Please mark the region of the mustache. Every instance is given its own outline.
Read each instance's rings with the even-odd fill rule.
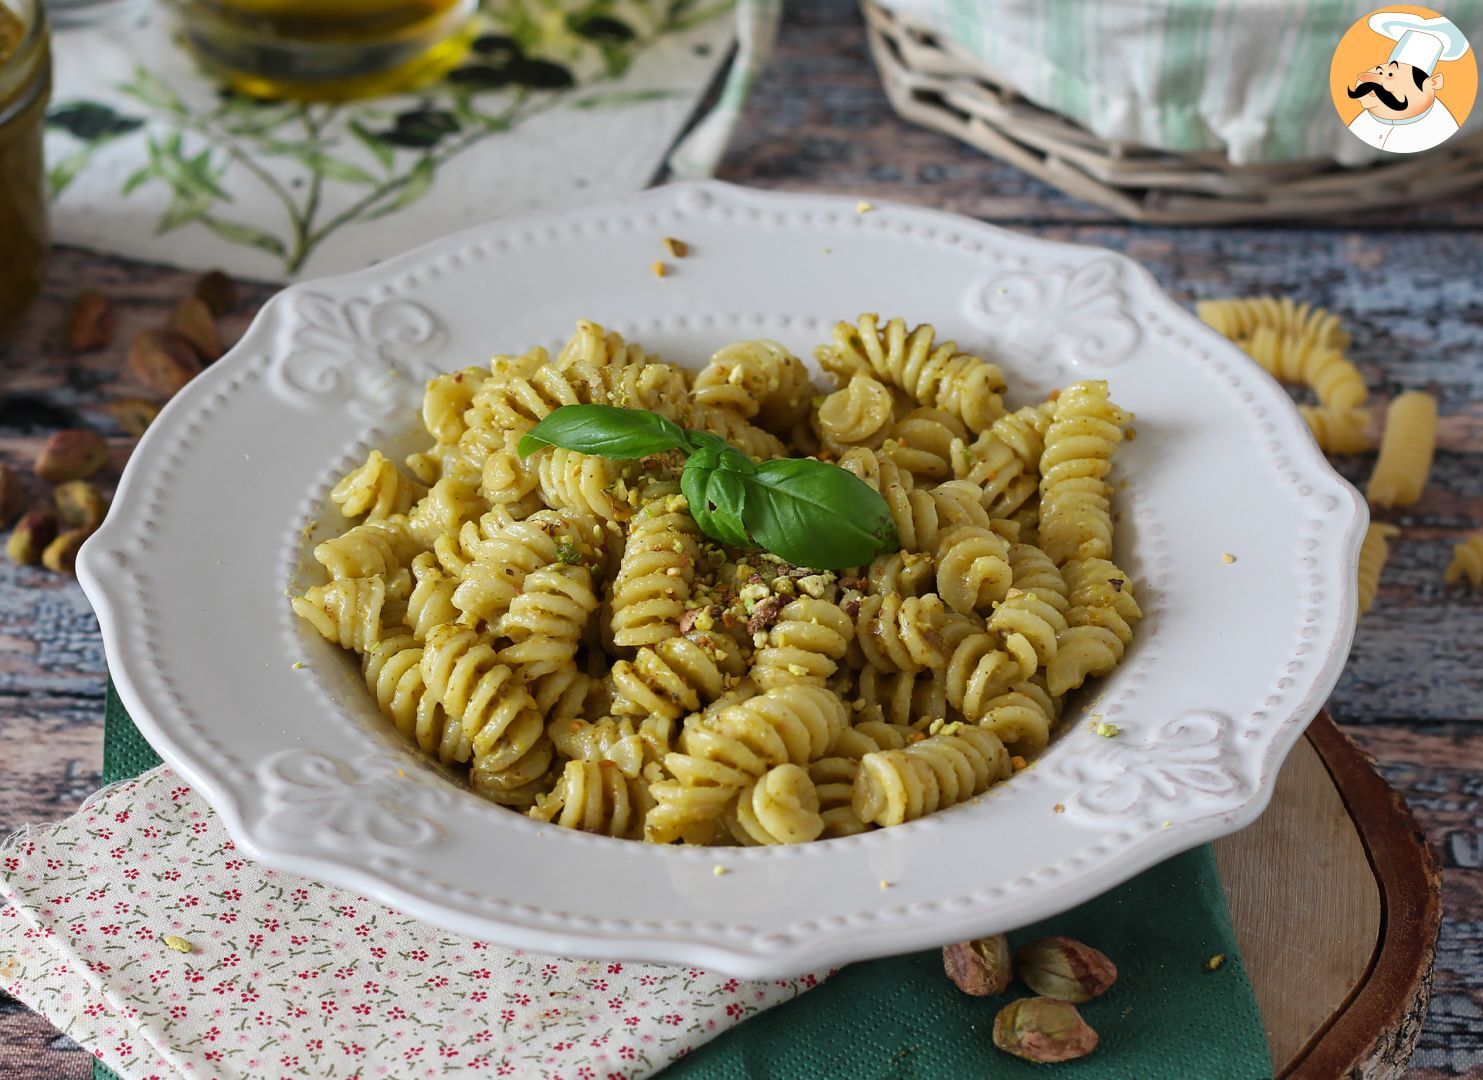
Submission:
[[[1347,90],[1348,98],[1357,99],[1369,94],[1374,94],[1381,103],[1390,109],[1399,111],[1405,108],[1408,103],[1406,99],[1398,97],[1387,90],[1378,82],[1365,80],[1358,83],[1354,88]]]

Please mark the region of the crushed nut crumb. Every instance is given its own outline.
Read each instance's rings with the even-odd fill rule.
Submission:
[[[673,237],[664,237],[662,242],[665,249],[671,257],[678,259],[686,257],[689,252],[688,243]]]
[[[856,212],[860,214],[869,213],[875,209],[874,204],[862,199],[857,202],[856,207]]]
[[[1063,803],[1058,803],[1053,805],[1053,813],[1062,814],[1065,812],[1066,808]]]
[[[1093,729],[1097,735],[1106,738],[1112,738],[1119,734],[1120,729],[1117,725],[1107,722],[1099,722],[1094,725]]]
[[[651,271],[653,275],[659,278],[664,278],[668,270],[667,265],[661,260],[655,260],[651,265]]]
[[[191,942],[182,937],[172,934],[163,936],[163,942],[168,948],[181,953],[188,953],[192,952],[194,947]]]
[[[1225,962],[1226,958],[1225,954],[1221,953],[1216,953],[1206,960],[1203,966],[1207,972],[1213,972],[1221,968]]]
[[[718,864],[714,866],[712,871],[713,875],[719,877],[727,874],[731,871],[727,867]]]
[[[1222,562],[1228,565],[1233,564],[1237,562],[1237,557],[1233,554],[1227,552],[1222,554]]]

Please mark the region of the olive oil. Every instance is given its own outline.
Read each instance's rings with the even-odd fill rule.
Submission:
[[[50,91],[50,61],[47,31],[39,0],[22,0],[15,10],[0,0],[0,335],[8,330],[33,300],[43,281],[49,246],[43,177],[42,140],[43,117]]]
[[[308,100],[340,100],[408,89],[435,79],[454,66],[467,50],[472,32],[470,20],[478,0],[177,0],[189,43],[202,60],[236,90],[257,97]]]

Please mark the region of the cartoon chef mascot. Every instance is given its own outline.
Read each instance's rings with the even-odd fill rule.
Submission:
[[[1458,123],[1437,95],[1444,87],[1444,75],[1433,73],[1438,61],[1462,58],[1470,46],[1461,31],[1445,17],[1426,18],[1413,14],[1381,11],[1368,18],[1369,28],[1397,42],[1387,61],[1360,73],[1348,96],[1359,101],[1364,110],[1349,126],[1350,131],[1367,143],[1392,153],[1413,153],[1437,146],[1458,130]]]

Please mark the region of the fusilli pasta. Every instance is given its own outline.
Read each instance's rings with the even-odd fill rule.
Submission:
[[[1393,525],[1372,521],[1368,526],[1362,543],[1358,561],[1358,612],[1361,616],[1369,611],[1377,594],[1381,574],[1389,556],[1389,541],[1400,534],[1400,529]]]
[[[1435,398],[1425,392],[1411,391],[1400,395],[1392,401],[1387,411],[1379,454],[1366,492],[1368,501],[1374,506],[1387,507],[1413,504],[1419,499],[1428,479],[1436,444],[1437,406]]]
[[[1475,532],[1467,536],[1453,547],[1453,558],[1446,569],[1444,579],[1447,584],[1461,583],[1465,578],[1473,587],[1483,586],[1483,532]]]
[[[974,797],[1046,748],[1061,719],[1063,696],[1121,661],[1140,615],[1131,582],[1113,562],[1112,460],[1130,420],[1099,380],[1074,384],[1049,401],[1005,412],[999,369],[920,326],[863,315],[815,352],[837,388],[819,396],[799,358],[774,341],[742,341],[720,348],[694,376],[586,320],[554,358],[538,347],[430,380],[421,412],[429,443],[406,459],[409,476],[377,450],[332,488],[329,507],[345,531],[313,548],[322,576],[292,599],[293,610],[320,635],[358,656],[366,685],[379,710],[418,750],[465,772],[473,793],[561,827],[659,843],[794,844],[900,824]],[[901,543],[863,566],[821,571],[715,541],[698,528],[681,489],[682,452],[620,462],[548,446],[522,458],[520,437],[560,406],[596,404],[651,410],[684,427],[717,435],[757,461],[809,453],[835,461],[881,494]],[[1301,334],[1307,353],[1337,348],[1330,323],[1309,313],[1257,305],[1226,320],[1287,365],[1289,342],[1261,336]],[[1309,417],[1320,440],[1350,446],[1366,414],[1327,402]],[[1323,368],[1325,394],[1350,402],[1344,372]],[[1483,573],[1483,557],[1472,549],[1450,578]]]

